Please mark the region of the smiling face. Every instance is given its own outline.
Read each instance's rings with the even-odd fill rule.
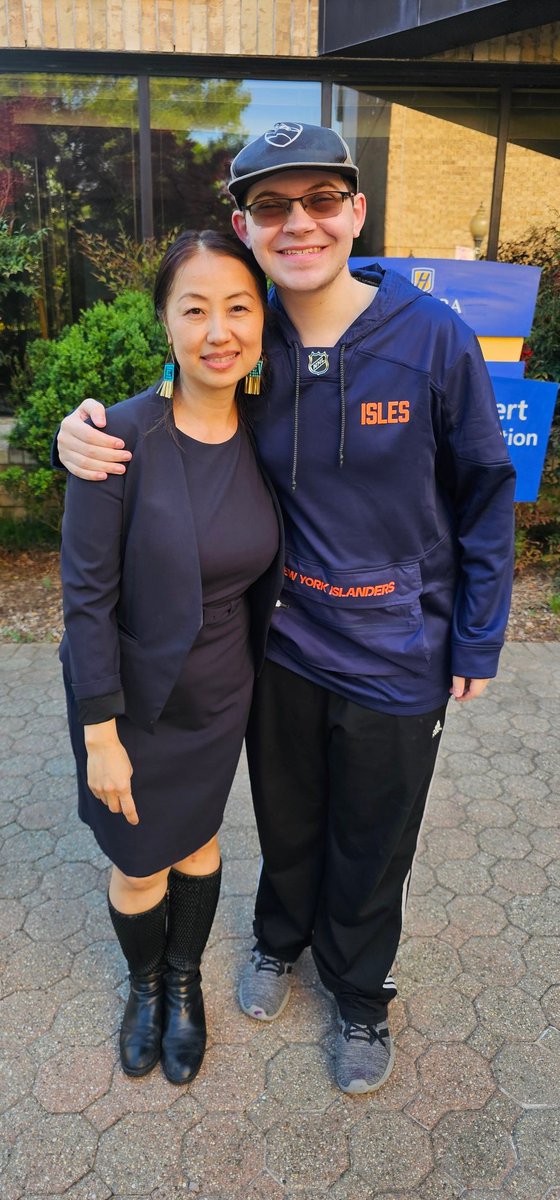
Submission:
[[[166,299],[163,317],[166,331],[180,369],[179,388],[186,395],[217,390],[233,392],[238,381],[254,367],[261,354],[264,311],[254,277],[244,264],[235,258],[201,249],[177,267],[172,286]]]
[[[232,217],[234,229],[244,244],[251,248],[259,264],[281,290],[300,292],[317,292],[328,288],[347,267],[347,261],[351,252],[353,240],[360,232],[365,219],[365,196],[358,192],[352,202],[346,200],[336,217],[313,219],[299,203],[294,204],[289,214],[274,227],[258,226],[246,210],[235,211]],[[276,196],[291,198],[310,195],[321,190],[348,190],[348,183],[341,176],[320,170],[285,170],[252,185],[244,199],[245,204]]]

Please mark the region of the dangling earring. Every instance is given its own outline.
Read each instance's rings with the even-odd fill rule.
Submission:
[[[261,356],[254,368],[246,375],[244,389],[245,394],[256,395],[260,395],[261,385],[261,378],[263,367],[263,359]]]
[[[156,394],[162,395],[166,400],[172,400],[173,395],[175,372],[175,360],[172,347],[170,344],[167,354],[164,366],[162,379],[156,390]]]

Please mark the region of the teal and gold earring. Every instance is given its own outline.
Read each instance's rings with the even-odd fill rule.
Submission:
[[[175,361],[171,345],[168,350],[167,357],[164,366],[162,379],[156,390],[156,394],[162,395],[166,400],[172,400],[173,395],[175,372]]]
[[[263,360],[261,356],[253,369],[246,375],[244,388],[245,394],[256,395],[260,395],[261,385],[261,378],[263,367]]]

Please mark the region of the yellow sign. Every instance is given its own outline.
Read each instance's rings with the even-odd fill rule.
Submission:
[[[491,362],[519,362],[523,346],[523,337],[492,337],[480,336],[478,339],[485,360]]]

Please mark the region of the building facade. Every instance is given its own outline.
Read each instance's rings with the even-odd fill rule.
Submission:
[[[560,205],[560,20],[549,20],[555,5],[542,0],[523,6],[512,0],[430,0],[435,16],[429,28],[422,25],[420,2],[410,28],[393,24],[379,10],[411,13],[415,5],[376,5],[367,0],[171,0],[0,0],[0,216],[44,232],[42,330],[53,334],[104,291],[93,264],[102,239],[119,253],[145,238],[163,239],[171,230],[187,227],[229,227],[230,202],[224,184],[230,160],[243,143],[279,119],[329,124],[343,133],[359,165],[370,212],[356,251],[362,255],[465,257],[472,255],[478,230],[477,252],[495,259],[500,244],[515,242],[558,221]],[[473,30],[494,36],[473,41]]]

